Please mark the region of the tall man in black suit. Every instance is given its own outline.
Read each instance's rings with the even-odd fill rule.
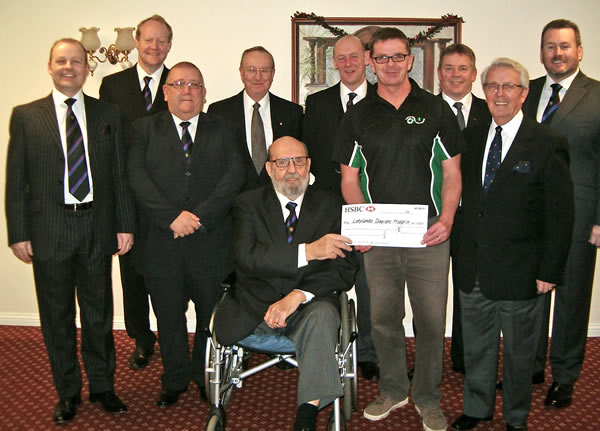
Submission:
[[[243,51],[239,68],[241,79],[244,85],[244,90],[234,96],[211,104],[208,111],[231,121],[237,128],[247,174],[246,189],[254,188],[260,185],[270,183],[269,177],[264,167],[267,156],[267,150],[273,141],[283,136],[290,136],[300,139],[302,131],[302,120],[303,112],[301,106],[280,98],[269,92],[275,72],[274,60],[270,52],[261,46],[256,46]]]
[[[9,243],[15,255],[24,262],[32,262],[42,331],[50,362],[54,383],[60,399],[53,416],[54,422],[61,423],[73,419],[81,399],[82,380],[77,355],[75,294],[79,303],[81,320],[81,353],[89,383],[90,401],[101,403],[105,410],[115,413],[128,411],[126,407],[114,393],[115,352],[112,331],[112,316],[111,255],[116,252],[121,255],[129,251],[133,242],[134,210],[125,182],[121,136],[121,122],[117,108],[84,95],[81,89],[89,70],[86,52],[80,42],[72,39],[60,39],[51,48],[48,69],[55,85],[51,95],[26,105],[15,107],[11,119],[6,178],[6,214]]]
[[[474,53],[470,47],[460,43],[450,45],[441,51],[438,67],[438,74],[441,90],[440,96],[446,101],[456,116],[461,131],[468,127],[474,127],[479,123],[488,123],[491,118],[486,102],[472,94],[472,85],[477,76],[476,58]],[[464,374],[464,361],[459,297],[457,285],[453,281],[453,307],[451,356],[453,371]],[[458,233],[455,226],[452,232],[450,245],[452,258],[454,256],[453,239]],[[460,204],[456,212],[460,212]],[[451,263],[454,265],[454,258]]]
[[[553,381],[545,401],[546,406],[560,408],[571,405],[573,385],[577,380],[583,363],[589,319],[597,248],[600,244],[600,135],[600,82],[587,77],[579,68],[583,53],[579,28],[571,21],[560,19],[551,22],[545,26],[542,33],[540,58],[548,74],[532,81],[529,95],[523,108],[525,114],[560,132],[568,138],[571,172],[573,177],[575,201],[575,223],[564,283],[556,290],[550,354]],[[546,359],[550,306],[550,299],[547,295],[542,330],[536,361],[536,373],[543,383]]]
[[[521,107],[528,93],[529,78],[526,69],[514,60],[500,57],[487,67],[481,76],[492,122],[465,129],[466,148],[462,156],[461,166],[463,183],[462,210],[455,220],[459,230],[455,246],[455,279],[459,288],[463,329],[465,364],[464,413],[451,425],[457,430],[473,429],[480,421],[491,421],[495,406],[498,357],[501,331],[503,335],[503,414],[509,430],[526,430],[532,394],[531,383],[535,358],[535,346],[539,340],[544,296],[562,282],[573,223],[573,186],[570,178],[567,142],[564,137],[524,116]]]
[[[348,238],[339,235],[342,200],[334,194],[308,186],[310,163],[305,145],[292,137],[284,137],[275,141],[270,149],[265,169],[273,182],[240,195],[234,206],[234,241],[233,246],[238,283],[235,296],[228,295],[217,311],[215,328],[219,342],[228,346],[242,339],[254,331],[284,335],[294,340],[299,365],[298,402],[295,430],[315,430],[317,411],[342,394],[341,386],[334,353],[340,321],[336,294],[352,287],[357,263]]]
[[[332,160],[332,151],[341,119],[347,109],[366,97],[375,95],[377,89],[366,80],[367,53],[360,39],[353,35],[347,35],[337,41],[333,50],[333,63],[340,76],[340,82],[329,88],[308,96],[306,100],[306,108],[303,124],[303,136],[311,158],[311,171],[315,177],[315,187],[331,191],[341,196],[341,186],[340,165]],[[369,380],[380,378],[377,363],[377,357],[371,336],[370,302],[368,286],[364,271],[362,254],[359,254],[360,268],[356,278],[357,313],[359,336],[357,340],[358,364],[363,376]]]
[[[161,352],[163,363],[162,390],[156,403],[163,408],[177,403],[178,395],[187,390],[190,380],[196,382],[204,399],[204,361],[206,338],[204,331],[219,295],[219,282],[232,270],[231,231],[231,207],[233,198],[242,188],[245,180],[243,166],[236,140],[235,132],[225,120],[202,112],[206,93],[202,74],[195,65],[183,61],[172,68],[163,87],[169,110],[135,121],[132,127],[132,147],[128,162],[129,182],[137,202],[148,225],[139,239],[141,270],[151,297],[154,311],[157,317]],[[196,330],[192,359],[189,358],[186,313],[190,297],[195,304],[196,318]]]
[[[170,25],[160,15],[154,15],[138,23],[136,34],[136,47],[138,51],[138,64],[134,67],[105,77],[100,87],[100,99],[118,105],[122,113],[125,141],[128,149],[130,145],[131,123],[136,119],[152,115],[167,109],[162,88],[165,82],[169,69],[164,66],[164,62],[170,50],[173,33]],[[120,257],[121,285],[122,283],[125,325],[129,337],[134,339],[136,346],[129,359],[130,368],[136,370],[145,368],[153,352],[156,338],[150,327],[148,294],[145,286],[143,277],[134,264],[138,254],[137,246],[131,252]],[[143,230],[144,220],[138,217],[137,222],[138,231]]]

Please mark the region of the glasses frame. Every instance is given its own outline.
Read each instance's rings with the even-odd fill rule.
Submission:
[[[268,161],[276,165],[276,167],[281,169],[289,167],[290,161],[292,161],[295,167],[299,167],[306,166],[309,158],[308,156],[296,156],[294,157],[287,157],[271,160]]]
[[[484,91],[491,92],[497,94],[499,89],[502,88],[502,93],[510,93],[514,92],[518,88],[525,88],[523,85],[511,83],[506,83],[500,84],[493,82],[491,83],[484,83],[483,86]]]
[[[199,90],[203,88],[205,88],[204,84],[199,82],[188,82],[181,80],[177,80],[179,81],[174,81],[170,83],[167,83],[166,85],[178,91],[183,91],[186,87],[191,90]]]
[[[394,62],[396,63],[400,62],[404,62],[409,55],[410,57],[410,54],[399,53],[389,56],[385,55],[373,57],[373,60],[378,64],[388,64],[390,59]]]

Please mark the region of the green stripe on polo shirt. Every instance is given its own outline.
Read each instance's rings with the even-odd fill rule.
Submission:
[[[436,214],[440,215],[442,207],[441,191],[442,191],[443,176],[442,161],[449,159],[450,156],[443,144],[438,132],[433,141],[432,154],[430,161],[431,179],[430,191],[431,199],[436,209]]]
[[[369,177],[367,171],[367,161],[362,152],[362,146],[359,145],[357,141],[355,141],[355,145],[351,157],[350,161],[349,166],[355,168],[359,168],[360,172],[360,187],[366,203],[372,203],[372,199],[369,192]]]

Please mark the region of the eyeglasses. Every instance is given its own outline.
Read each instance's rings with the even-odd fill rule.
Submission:
[[[521,85],[516,84],[512,83],[508,83],[500,84],[494,82],[492,83],[484,83],[483,86],[484,90],[490,92],[497,93],[500,87],[504,93],[511,93],[517,90],[517,88],[523,88],[523,86]]]
[[[388,63],[390,59],[394,62],[402,62],[411,54],[402,54],[398,53],[400,54],[395,54],[391,56],[384,55],[382,56],[373,57],[374,61],[378,64],[386,64]]]
[[[273,69],[274,68],[257,68],[253,66],[249,66],[251,67],[245,69],[245,72],[250,75],[253,76],[257,75],[260,72],[261,75],[267,75],[272,73]]]
[[[285,168],[289,166],[290,161],[292,161],[295,167],[305,166],[307,163],[308,156],[296,156],[298,157],[293,157],[281,158],[273,160],[270,160],[270,162],[275,164],[277,168]]]
[[[178,80],[170,83],[167,83],[166,85],[179,91],[183,91],[186,87],[193,90],[198,90],[202,88],[204,88],[204,84],[195,81],[187,82],[182,80]]]

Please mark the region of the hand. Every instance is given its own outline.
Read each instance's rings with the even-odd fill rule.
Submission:
[[[446,223],[440,219],[439,221],[435,223],[428,229],[421,242],[421,244],[424,244],[429,247],[430,246],[438,245],[444,242],[449,239],[451,230],[451,224]]]
[[[593,225],[591,233],[588,242],[597,247],[600,247],[600,226],[596,225]]]
[[[554,283],[550,283],[539,280],[536,280],[538,294],[544,294],[549,292],[556,286]]]
[[[368,245],[356,245],[358,246],[353,246],[356,251],[363,253],[365,253],[371,250],[372,248],[372,246]]]
[[[130,233],[117,233],[118,249],[117,255],[122,256],[130,251],[134,243],[134,235]]]
[[[286,326],[285,322],[288,317],[297,310],[297,308],[307,299],[304,293],[298,290],[294,290],[280,300],[274,303],[270,306],[265,314],[264,319],[268,326],[273,329],[278,328],[282,328]]]
[[[343,250],[352,251],[352,249],[349,244],[352,242],[350,238],[336,234],[327,234],[312,243],[306,243],[306,255],[307,261],[316,260],[334,259],[337,257],[345,257]]]
[[[10,246],[13,252],[17,258],[26,263],[30,263],[32,261],[33,251],[30,241],[25,241],[12,244]]]
[[[200,219],[197,216],[190,212],[185,210],[180,213],[180,215],[171,223],[170,228],[174,233],[174,239],[186,236],[192,234],[201,227]]]

